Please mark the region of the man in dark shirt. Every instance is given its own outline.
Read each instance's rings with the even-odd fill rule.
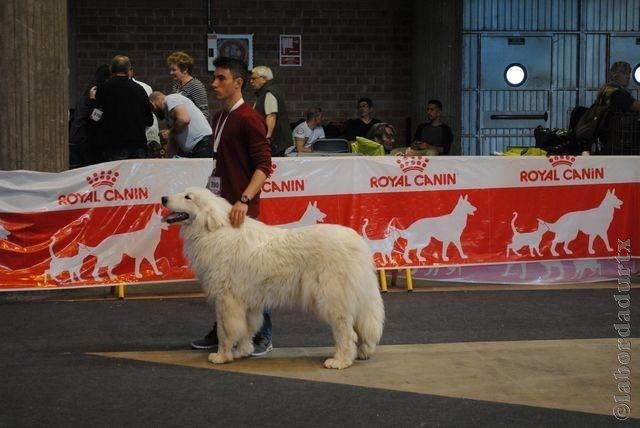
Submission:
[[[108,161],[125,159],[142,158],[146,157],[147,150],[146,127],[153,125],[153,118],[147,94],[143,88],[128,77],[131,66],[129,57],[118,55],[113,58],[110,68],[112,76],[108,81],[96,88],[96,109],[92,115],[93,120],[101,122],[100,127],[102,134],[101,145],[102,161]]]
[[[358,136],[366,138],[370,130],[373,125],[381,121],[370,116],[373,111],[373,101],[369,98],[363,97],[358,100],[358,107],[359,117],[354,119],[348,119],[345,126],[344,135],[348,141],[355,141]]]
[[[631,65],[626,62],[619,61],[614,63],[611,67],[610,72],[610,80],[601,91],[611,88],[610,99],[611,105],[615,111],[621,112],[640,111],[640,101],[634,99],[627,89],[631,76]]]
[[[429,100],[427,104],[427,109],[426,113],[428,121],[419,125],[416,130],[413,143],[410,148],[406,150],[405,155],[427,155],[432,156],[449,154],[453,138],[452,132],[450,127],[442,122],[442,103],[438,100]]]
[[[608,82],[599,89],[596,104],[609,104],[611,114],[607,115],[606,121],[598,135],[599,141],[591,150],[595,150],[595,154],[623,154],[621,148],[626,144],[638,145],[635,141],[626,141],[628,137],[637,133],[637,122],[633,116],[624,115],[624,113],[640,111],[640,101],[635,100],[627,88],[631,77],[631,65],[626,62],[621,61],[613,63],[609,71],[610,77]],[[590,154],[589,150],[584,150],[583,155]]]

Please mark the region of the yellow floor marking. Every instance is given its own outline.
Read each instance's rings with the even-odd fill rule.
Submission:
[[[324,369],[321,362],[333,353],[333,348],[277,348],[265,357],[245,359],[222,365],[214,365],[208,362],[206,352],[190,351],[114,352],[90,353],[95,355],[240,373],[352,385],[450,397],[471,399],[610,415],[614,405],[614,395],[621,395],[613,375],[620,365],[618,361],[618,343],[616,339],[582,339],[578,340],[557,340],[399,345],[380,346],[371,360],[357,362],[349,369],[339,371]],[[640,384],[640,339],[629,339],[631,346],[631,386],[637,388]],[[632,417],[640,416],[639,406],[631,398]]]

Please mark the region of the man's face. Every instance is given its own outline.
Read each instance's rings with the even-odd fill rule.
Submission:
[[[253,71],[251,75],[250,82],[251,87],[256,91],[260,89],[264,86],[267,81],[265,77],[261,76],[258,75],[257,72]]]
[[[174,81],[182,81],[180,80],[189,75],[187,70],[181,70],[178,65],[174,64],[173,64],[169,66],[169,74]]]
[[[629,84],[631,76],[631,69],[620,72],[617,77],[617,83],[618,83],[624,87],[627,87]]]
[[[429,121],[433,121],[440,118],[441,116],[441,110],[434,104],[428,104],[427,107],[426,114]]]
[[[242,78],[239,77],[234,79],[230,70],[226,68],[216,67],[211,85],[214,96],[217,100],[223,101],[231,97],[238,92],[241,91],[242,85]]]
[[[369,105],[366,101],[362,101],[358,104],[358,108],[359,116],[361,117],[365,117],[369,115],[371,111],[371,107]]]

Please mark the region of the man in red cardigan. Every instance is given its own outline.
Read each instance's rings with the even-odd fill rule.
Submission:
[[[233,58],[219,57],[214,62],[215,69],[213,81],[211,85],[215,98],[223,102],[223,110],[213,115],[212,122],[215,166],[209,181],[209,188],[227,200],[232,206],[230,217],[231,224],[238,228],[244,221],[247,215],[253,218],[259,218],[259,193],[271,170],[271,154],[269,144],[266,136],[267,128],[264,118],[242,99],[242,91],[248,76],[246,63]],[[253,356],[263,355],[272,350],[270,310],[265,310],[263,327],[254,338],[254,349]],[[212,349],[218,346],[217,327],[215,324],[213,330],[203,338],[190,343],[192,347],[198,349]]]

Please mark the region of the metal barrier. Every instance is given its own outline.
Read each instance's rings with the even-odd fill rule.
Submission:
[[[637,112],[625,112],[623,113],[616,113],[612,114],[609,124],[610,128],[610,134],[608,140],[608,154],[615,155],[640,155],[640,114]]]

